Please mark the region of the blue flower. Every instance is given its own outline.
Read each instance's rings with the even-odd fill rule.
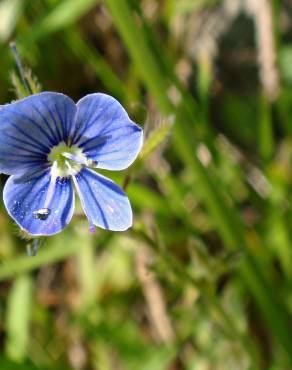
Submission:
[[[32,236],[50,235],[60,232],[71,220],[74,210],[74,186],[79,196],[83,208],[92,230],[97,226],[107,230],[122,231],[128,229],[132,224],[132,213],[129,201],[124,192],[117,185],[107,178],[97,173],[93,169],[121,170],[127,168],[135,160],[142,146],[142,129],[131,121],[123,107],[113,97],[99,93],[87,95],[76,104],[68,97],[60,93],[44,92],[4,106],[0,110],[0,172],[11,175],[4,186],[4,203],[9,214],[22,229]]]

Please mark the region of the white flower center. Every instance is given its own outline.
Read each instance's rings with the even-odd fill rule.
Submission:
[[[97,162],[91,159],[86,157],[80,148],[74,145],[69,147],[64,142],[60,142],[59,144],[52,148],[50,152],[47,157],[48,160],[51,164],[51,168],[50,170],[51,174],[46,196],[43,204],[41,208],[37,210],[33,211],[33,218],[44,221],[48,218],[51,212],[50,205],[54,196],[55,190],[59,177],[64,178],[72,176],[74,182],[76,181],[74,176],[78,174],[84,166],[91,167],[96,167]]]
[[[52,165],[56,163],[54,170],[54,175],[57,177],[64,177],[73,176],[79,173],[84,165],[90,165],[88,160],[80,148],[74,145],[70,147],[65,144],[64,142],[60,142],[57,146],[53,147],[48,155],[48,160]]]

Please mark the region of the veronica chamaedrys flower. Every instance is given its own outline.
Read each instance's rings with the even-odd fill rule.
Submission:
[[[76,104],[68,97],[62,94],[53,92],[43,92],[1,107],[0,112],[0,172],[11,175],[4,186],[4,203],[9,214],[22,229],[31,235],[50,235],[60,232],[70,221],[74,211],[74,186],[79,196],[83,209],[89,221],[91,231],[95,226],[114,231],[124,231],[132,225],[132,210],[126,194],[111,180],[97,173],[93,169],[121,170],[126,168],[135,160],[142,146],[142,129],[132,122],[119,102],[112,97],[101,93],[87,95]]]

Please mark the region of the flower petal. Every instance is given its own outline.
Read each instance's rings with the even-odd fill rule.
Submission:
[[[85,155],[98,163],[96,167],[111,170],[119,170],[127,168],[136,158],[141,148],[143,135],[142,129],[130,120],[127,113],[118,101],[112,97],[105,94],[98,93],[88,95],[81,99],[77,104],[77,116],[76,129],[73,136],[73,142],[82,148]]]
[[[22,173],[28,169],[35,168],[46,162],[47,155],[52,147],[62,141],[67,142],[69,137],[69,132],[75,123],[76,113],[77,108],[74,102],[69,98],[63,94],[51,92],[43,92],[45,93],[35,94],[11,104],[3,106],[0,110],[0,171],[9,174],[15,174]]]
[[[49,169],[37,171],[22,177],[11,176],[7,181],[4,188],[4,203],[9,214],[21,228],[31,235],[51,235],[59,232],[69,223],[72,217],[74,209],[74,193],[71,178],[57,179],[53,197],[50,202],[48,215],[44,218],[36,217],[35,213],[44,207],[44,205],[51,177]]]
[[[110,180],[107,178],[91,170],[84,168],[79,174],[75,176],[74,181],[85,213],[88,218],[91,225],[95,225],[107,230],[118,231],[123,231],[132,226],[132,212],[129,200],[123,190]]]

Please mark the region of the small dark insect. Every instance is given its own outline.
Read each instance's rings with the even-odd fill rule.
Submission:
[[[42,220],[46,220],[48,217],[50,213],[51,212],[49,208],[42,208],[38,210],[33,212],[33,217],[36,219]]]

